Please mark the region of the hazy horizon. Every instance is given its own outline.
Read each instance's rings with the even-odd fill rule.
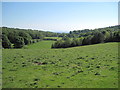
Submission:
[[[2,5],[2,26],[17,28],[27,29],[38,30],[56,32],[64,32],[66,33],[70,31],[77,30],[90,29],[101,28],[118,25],[118,3],[116,2],[3,2]]]
[[[71,31],[78,31],[76,30],[72,30],[65,32],[56,31],[48,30],[35,29],[28,28],[24,28],[12,27],[3,26],[1,27],[13,28],[24,29],[28,30],[32,30],[45,31],[57,33],[69,33]],[[100,28],[95,28],[93,29],[85,28],[91,30],[98,29]],[[107,28],[105,27],[99,27],[102,28]],[[81,30],[86,30],[84,29],[78,29]],[[106,26],[109,27],[113,27],[111,26]],[[113,25],[116,26],[118,25]]]

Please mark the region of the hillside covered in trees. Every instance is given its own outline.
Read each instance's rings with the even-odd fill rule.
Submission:
[[[47,32],[43,31],[36,30],[26,29],[12,28],[5,27],[2,27],[2,47],[5,48],[21,48],[25,45],[32,44],[30,43],[35,43],[44,39],[44,37],[63,37],[64,35],[64,33],[56,33],[45,31]],[[58,40],[56,39],[51,39],[52,40]],[[51,40],[49,39],[47,39],[47,40]]]
[[[120,25],[116,25],[118,26],[113,26],[104,28],[100,28],[92,30],[87,29],[83,30],[79,30],[71,31],[68,33],[57,33],[45,31],[35,30],[27,29],[11,28],[6,27],[2,27],[2,47],[5,48],[21,48],[25,46],[23,45],[26,45],[38,42],[42,40],[52,40],[57,41],[50,47],[53,48],[64,48],[77,46],[88,45],[100,43],[111,42],[120,42]],[[49,38],[51,37],[60,37],[63,38],[58,40],[55,38]],[[43,38],[45,37],[50,37],[48,38]]]
[[[113,42],[120,42],[120,25],[116,25],[118,26],[113,26],[104,28],[100,28],[92,30],[87,29],[83,30],[70,31],[69,34],[68,34],[65,36],[60,40],[56,42],[52,45],[52,48],[64,48],[77,46],[88,45],[100,43]]]

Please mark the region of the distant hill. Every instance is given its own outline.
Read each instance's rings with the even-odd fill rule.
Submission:
[[[40,41],[44,39],[44,37],[63,37],[64,35],[64,33],[57,33],[45,31],[36,30],[28,29],[11,28],[6,27],[2,27],[2,47],[5,48],[20,48],[24,46],[25,45],[26,45]]]
[[[54,45],[53,43],[52,48],[64,48],[77,46],[88,45],[100,43],[111,42],[120,42],[120,25],[116,25],[116,26],[107,27],[103,28],[100,28],[92,30],[86,29],[82,30],[78,30],[70,31],[69,34],[68,34],[64,37],[62,38],[64,39],[57,41]]]
[[[85,37],[92,34],[96,32],[101,32],[105,31],[112,32],[119,31],[120,29],[120,25],[115,25],[117,26],[111,26],[103,28],[93,29],[94,30],[89,29],[79,30],[70,31],[68,35],[68,37]]]
[[[55,44],[52,45],[52,48],[64,48],[77,46],[86,45],[101,43],[106,42],[119,42],[120,40],[120,25],[115,25],[117,26],[113,26],[102,28],[100,28],[92,30],[89,29],[79,30],[70,31],[69,33],[57,33],[46,31],[35,30],[29,29],[10,28],[6,27],[2,27],[2,47],[5,48],[21,48],[25,45],[26,45],[40,41],[44,39],[45,40],[51,40],[50,36],[51,37],[61,37],[62,39],[58,40],[60,39],[51,39],[56,41]],[[45,38],[43,37],[48,37],[50,38]]]

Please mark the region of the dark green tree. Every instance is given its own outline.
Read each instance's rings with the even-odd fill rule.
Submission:
[[[25,45],[24,40],[24,38],[19,36],[15,37],[16,42],[14,44],[14,48],[21,48]]]
[[[100,43],[104,42],[105,38],[104,39],[104,34],[100,33],[102,32],[97,32],[95,33],[94,34],[94,35],[91,40],[91,43],[94,44]]]
[[[2,35],[2,47],[5,48],[11,48],[11,43],[7,37],[6,35]]]
[[[91,39],[92,41],[92,36],[88,36],[84,38],[82,42],[82,45],[88,45],[92,44]]]
[[[19,32],[19,36],[22,37],[23,37],[25,45],[30,44],[31,38],[31,37],[28,33],[24,32]]]

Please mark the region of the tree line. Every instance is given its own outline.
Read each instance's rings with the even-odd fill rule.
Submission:
[[[28,29],[24,29],[14,28],[2,27],[2,47],[5,48],[21,48],[25,46],[23,45],[27,45],[29,44],[38,42],[42,40],[43,40],[44,37],[63,37],[64,35],[64,33],[55,33],[46,31],[34,30]]]
[[[100,43],[111,42],[119,42],[120,40],[120,25],[116,25],[118,26],[113,26],[104,28],[100,28],[92,30],[87,29],[83,30],[77,30],[71,31],[68,33],[56,33],[45,31],[36,30],[28,29],[11,28],[6,27],[0,27],[1,28],[2,28],[2,47],[5,48],[21,48],[25,46],[26,45],[38,42],[42,40],[52,40],[50,39],[46,39],[43,37],[62,37],[62,39],[61,40],[53,39],[51,39],[57,41],[50,47],[55,48],[64,48],[77,46],[88,45]]]
[[[120,25],[118,25],[116,26],[108,27],[104,28],[100,28],[92,30],[87,29],[83,30],[80,30],[70,31],[69,34],[68,34],[61,39],[62,40],[57,41],[53,44],[51,48],[65,48],[79,46],[88,45],[101,43],[112,42],[120,42]]]

